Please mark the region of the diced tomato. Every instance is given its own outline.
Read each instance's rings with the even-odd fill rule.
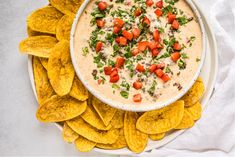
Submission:
[[[111,83],[115,83],[118,82],[119,78],[120,78],[118,74],[116,75],[111,77],[110,75],[110,81]]]
[[[96,52],[98,52],[102,49],[103,43],[99,41],[99,42],[96,43]]]
[[[114,21],[114,26],[116,26],[122,28],[124,26],[125,22],[119,18],[115,18]]]
[[[114,34],[118,34],[120,32],[121,28],[116,26],[114,26],[113,31]]]
[[[142,11],[140,7],[138,7],[135,11],[134,13],[136,17],[140,16],[142,13]]]
[[[146,0],[146,4],[149,8],[150,7],[154,4],[153,0]]]
[[[157,29],[153,32],[153,36],[155,41],[159,41],[160,39],[160,34],[158,30]]]
[[[132,33],[125,30],[123,30],[122,35],[127,39],[130,41],[133,39],[133,34]]]
[[[170,76],[169,78],[168,74],[164,73],[162,77],[161,78],[165,83],[169,81],[170,80]]]
[[[142,21],[143,24],[147,27],[149,27],[151,22],[150,22],[149,18],[148,18],[145,16]]]
[[[96,22],[98,27],[103,28],[105,25],[105,21],[100,19],[97,19]]]
[[[154,12],[158,18],[159,17],[162,16],[162,10],[160,9],[156,9]]]
[[[163,1],[161,0],[156,3],[156,7],[161,8],[163,7]]]
[[[140,35],[140,29],[136,28],[135,27],[132,31],[133,36],[135,39],[139,37]]]
[[[98,3],[98,6],[99,10],[103,11],[106,10],[107,6],[107,3],[102,1]]]
[[[122,57],[118,57],[116,60],[115,68],[116,66],[116,68],[120,68],[124,65],[125,61],[126,60]]]
[[[114,40],[119,44],[120,42],[120,37],[118,37]]]
[[[115,77],[113,76],[118,75],[118,71],[117,68],[113,68],[111,72],[110,77]]]
[[[174,20],[172,24],[172,28],[177,30],[178,28],[179,30],[179,22],[176,20]]]
[[[164,74],[163,70],[159,69],[155,70],[156,77],[157,75],[160,79]]]
[[[124,37],[119,37],[119,45],[124,46],[128,45],[127,44],[127,39]]]
[[[148,41],[148,46],[150,50],[156,49],[158,44],[158,43],[154,41],[150,41],[149,43]]]
[[[156,64],[152,64],[149,68],[149,72],[152,73],[157,69],[157,65]]]
[[[141,94],[136,94],[134,95],[133,96],[133,101],[136,102],[141,102],[142,100]]]
[[[143,88],[142,87],[142,83],[138,81],[136,81],[133,83],[133,87],[138,90],[139,89]]]
[[[138,48],[132,50],[132,55],[135,56],[138,54],[139,54],[139,52]]]
[[[171,54],[171,57],[172,61],[177,62],[177,61],[181,56],[179,52],[175,52]]]
[[[160,52],[156,49],[154,49],[150,52],[152,52],[152,57],[156,57],[159,53]]]
[[[163,69],[165,67],[165,63],[161,62],[163,63],[155,64],[157,65],[157,69]]]
[[[138,63],[136,67],[136,70],[139,72],[144,72],[145,70],[144,66]]]
[[[172,22],[176,19],[176,15],[171,13],[170,11],[167,16],[168,18],[168,23],[171,23],[169,24],[174,23]]]
[[[110,75],[112,72],[112,67],[111,67],[107,66],[109,67],[104,67],[104,71],[105,75]]]
[[[158,49],[163,49],[164,47],[165,46],[161,43],[158,43],[157,46]]]
[[[145,51],[147,49],[148,45],[148,41],[142,41],[138,43],[138,48],[140,52]]]
[[[177,42],[175,43],[174,44],[173,49],[177,51],[180,51],[181,49],[181,45]]]

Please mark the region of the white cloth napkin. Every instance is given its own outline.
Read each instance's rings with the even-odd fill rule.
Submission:
[[[209,156],[218,157],[228,156],[235,157],[235,0],[195,0],[197,3],[211,20],[212,27],[215,34],[218,46],[219,58],[219,70],[215,87],[215,92],[201,118],[194,127],[188,130],[173,141],[161,148],[153,150],[149,153],[145,152],[137,156],[176,157],[211,157]]]

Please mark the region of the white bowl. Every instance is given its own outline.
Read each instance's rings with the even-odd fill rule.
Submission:
[[[191,8],[197,18],[199,22],[202,34],[202,46],[201,60],[197,70],[195,74],[190,82],[187,87],[184,87],[177,95],[173,97],[168,99],[167,101],[159,103],[158,102],[154,104],[148,105],[144,104],[136,105],[133,108],[133,104],[124,104],[104,97],[97,91],[91,86],[89,84],[84,78],[79,69],[77,65],[77,61],[75,55],[76,57],[74,50],[74,38],[78,20],[83,11],[86,7],[90,0],[85,0],[83,4],[81,6],[77,13],[72,26],[70,37],[70,50],[72,62],[76,73],[79,78],[84,85],[89,91],[92,94],[100,100],[105,103],[115,108],[116,108],[129,111],[140,112],[148,111],[162,108],[176,101],[182,97],[192,86],[195,82],[199,75],[201,70],[204,63],[206,50],[206,35],[204,25],[202,21],[201,14],[200,16],[199,12],[191,0],[185,0]]]

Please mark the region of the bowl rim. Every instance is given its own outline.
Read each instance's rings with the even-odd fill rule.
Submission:
[[[104,97],[97,91],[91,86],[89,84],[82,76],[81,72],[77,66],[76,56],[74,50],[74,39],[77,25],[78,21],[84,10],[88,4],[92,0],[85,0],[80,7],[74,19],[71,30],[70,35],[70,53],[73,66],[75,70],[76,75],[77,75],[83,84],[88,90],[90,93],[103,102],[111,106],[112,107],[123,110],[135,112],[143,112],[162,108],[167,106],[181,98],[193,85],[197,79],[200,73],[204,63],[206,54],[206,46],[207,48],[206,40],[206,36],[205,27],[202,21],[202,18],[198,10],[192,1],[193,0],[184,0],[190,7],[195,15],[199,23],[201,31],[202,37],[202,51],[201,56],[200,63],[195,74],[192,78],[192,79],[187,86],[182,89],[177,95],[164,102],[152,103],[151,105],[141,104],[136,105],[130,104],[126,104],[111,100]]]

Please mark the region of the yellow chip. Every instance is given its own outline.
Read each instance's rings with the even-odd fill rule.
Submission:
[[[81,136],[78,136],[80,137],[75,140],[75,145],[77,149],[81,152],[88,152],[90,151],[95,147],[96,143],[85,138]]]
[[[202,107],[200,103],[201,102],[198,102],[192,106],[184,108],[187,110],[194,120],[196,120],[200,119],[202,111]]]
[[[91,105],[88,103],[87,107],[85,112],[81,115],[82,119],[92,126],[100,130],[108,130],[112,127],[111,125],[105,126],[103,122],[92,106],[93,105]]]
[[[199,77],[191,88],[182,98],[185,102],[185,106],[191,106],[193,105],[200,100],[201,97],[203,96],[205,87],[204,88],[203,80],[200,78]]]
[[[34,57],[33,60],[33,66],[34,78],[35,84],[37,95],[38,101],[40,106],[48,99],[54,95],[55,95],[55,93],[49,81],[47,74],[47,72],[44,68],[40,62],[38,57]]]
[[[136,123],[138,118],[139,117],[137,113],[133,112],[127,112],[125,113],[124,124],[124,134],[128,148],[132,151],[136,153],[138,153],[142,152],[145,148],[147,144],[148,140],[148,135],[144,133],[139,131],[136,127]]]
[[[29,27],[27,27],[27,33],[29,37],[34,36],[50,36],[55,37],[55,35],[41,32],[38,32],[33,30]]]
[[[69,93],[72,86],[75,73],[73,67],[71,60],[70,53],[69,42],[64,40],[65,41],[61,41],[55,45],[55,47],[51,50],[51,54],[49,58],[47,72],[48,70],[48,76],[51,84],[56,93],[60,96],[63,96],[68,94]]]
[[[120,128],[120,133],[118,138],[116,142],[112,144],[106,144],[98,143],[97,142],[96,147],[108,150],[112,150],[119,149],[123,148],[127,146],[126,141],[124,136],[124,132],[123,127],[121,130]]]
[[[136,125],[137,129],[138,129],[143,132],[149,134],[157,134],[166,132],[176,127],[181,121],[183,117],[184,113],[184,101],[178,101],[168,106],[158,110],[150,111],[144,113],[138,120]]]
[[[68,126],[66,122],[65,122],[63,126],[62,136],[63,136],[64,141],[71,143],[75,141],[79,136],[79,135]]]
[[[158,134],[150,134],[149,137],[151,140],[155,141],[163,139],[165,135],[165,133],[162,133]]]
[[[190,128],[194,125],[194,121],[192,117],[188,111],[186,110],[184,110],[184,115],[179,125],[176,126],[175,129],[185,129]]]
[[[117,129],[113,129],[106,131],[102,131],[97,129],[93,127],[87,123],[80,117],[77,117],[71,120],[67,121],[67,124],[75,131],[80,135],[94,142],[100,143],[109,144],[115,143],[119,135],[119,130]]]
[[[83,2],[83,0],[75,0],[77,1],[73,0],[49,0],[50,4],[54,7],[56,8],[63,13],[67,15],[74,16]]]
[[[113,118],[110,123],[112,126],[112,127],[117,128],[122,128],[124,125],[124,119],[125,111],[121,110],[117,110]]]
[[[54,96],[53,96],[44,103],[37,111],[36,115],[38,120],[42,122],[59,122],[71,119],[80,115],[86,110],[86,105],[87,107],[86,101],[82,102],[77,100],[73,98],[68,96],[62,97],[56,95]]]
[[[46,6],[46,7],[39,9],[35,11],[28,17],[27,22],[28,26],[33,30],[39,32],[54,34],[56,33],[56,27],[59,21],[63,16],[64,15],[55,8],[50,6]]]
[[[81,101],[84,101],[88,99],[88,92],[87,90],[81,82],[77,77],[76,75],[74,78],[74,79],[71,90],[70,91],[69,95]]]
[[[22,41],[21,42],[19,46],[20,51],[24,54],[28,54],[40,57],[44,57],[48,58],[50,54],[51,49],[55,46],[57,42],[58,42],[56,38],[49,36],[31,36],[33,37],[29,37]]]
[[[64,15],[60,20],[57,25],[56,30],[56,38],[61,41],[62,40],[68,40],[69,42],[70,38],[70,32],[72,25],[73,21],[73,17],[72,17],[68,15]]]
[[[44,58],[40,57],[39,59],[43,67],[47,70],[48,59],[46,58]]]
[[[117,110],[117,109],[114,108],[109,106],[110,105],[105,104],[93,96],[92,99],[92,104],[98,114],[106,126],[109,124],[112,119],[114,115]]]

